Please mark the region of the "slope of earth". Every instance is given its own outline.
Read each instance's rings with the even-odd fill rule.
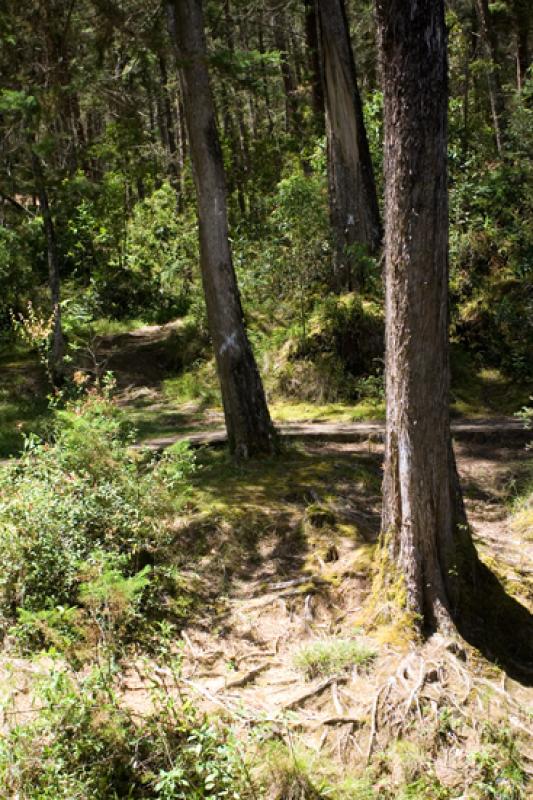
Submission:
[[[380,614],[370,619],[365,611],[370,587],[370,569],[379,528],[381,445],[369,443],[304,443],[287,451],[281,465],[230,467],[220,452],[207,453],[187,518],[180,521],[176,534],[184,555],[179,564],[203,600],[194,619],[183,632],[183,663],[178,687],[208,712],[220,713],[235,729],[252,756],[259,779],[267,782],[267,798],[453,798],[525,798],[527,776],[533,776],[533,692],[464,643],[434,635],[424,646],[409,640],[380,602]],[[476,542],[483,557],[522,603],[533,608],[533,549],[510,530],[507,502],[514,481],[529,468],[524,447],[492,442],[460,444],[458,461]],[[125,677],[124,698],[138,714],[151,705],[148,684],[143,691],[142,668],[137,665]]]
[[[141,727],[154,706],[154,696],[172,696],[221,719],[234,733],[254,784],[253,800],[459,800],[526,800],[533,771],[533,694],[530,680],[518,681],[462,640],[434,636],[424,643],[411,640],[383,596],[370,604],[372,568],[379,529],[382,445],[370,439],[364,442],[303,442],[287,445],[280,458],[238,466],[219,448],[199,449],[198,466],[185,510],[174,522],[176,567],[188,598],[186,626],[171,647],[181,664],[178,670],[154,664],[146,653],[129,657],[116,677],[116,694]],[[508,497],[529,466],[522,442],[492,437],[461,442],[457,447],[459,465],[478,548],[513,593],[531,609],[531,544],[509,526]],[[0,689],[5,729],[29,719],[35,712],[33,683],[53,668],[50,658],[26,659],[6,656],[2,659]]]

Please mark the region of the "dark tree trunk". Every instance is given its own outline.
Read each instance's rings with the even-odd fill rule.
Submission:
[[[271,16],[271,22],[273,30],[275,48],[281,53],[280,62],[280,66],[284,89],[285,99],[285,112],[286,132],[298,134],[300,127],[300,120],[296,97],[296,86],[293,73],[290,62],[290,56],[285,31],[286,23],[284,13],[278,9]]]
[[[488,0],[474,0],[480,25],[481,36],[489,63],[489,68],[487,76],[492,119],[496,146],[499,155],[502,156],[504,147],[505,125],[505,107],[499,72],[499,62],[497,50],[497,42],[490,15]]]
[[[39,156],[32,150],[32,166],[36,188],[39,200],[47,246],[47,255],[49,279],[49,286],[51,299],[53,319],[52,341],[49,356],[49,364],[50,376],[54,384],[60,384],[64,377],[65,342],[62,328],[60,300],[60,280],[59,259],[54,224],[49,204],[47,188],[41,163]]]
[[[177,146],[174,121],[172,110],[171,100],[168,87],[168,75],[166,66],[166,62],[162,54],[159,54],[158,61],[161,80],[161,88],[164,117],[165,141],[168,152],[168,167],[169,179],[178,196],[178,202],[180,201],[181,183],[181,177],[180,168],[177,151]]]
[[[517,87],[520,92],[523,88],[529,66],[530,57],[529,52],[529,37],[531,22],[531,7],[530,0],[513,0],[512,9],[515,28],[516,44],[517,80]]]
[[[198,201],[201,269],[209,323],[220,383],[230,450],[238,457],[245,458],[255,454],[273,452],[274,434],[259,373],[246,333],[228,236],[225,175],[207,66],[201,0],[175,0],[175,31],[185,114],[188,129],[190,149]]]
[[[324,115],[325,111],[323,85],[319,47],[317,15],[315,0],[304,0],[305,14],[305,31],[308,61],[308,69],[310,78],[312,103],[315,121],[315,126],[318,133],[322,134],[324,130]]]
[[[364,122],[362,106],[357,84],[355,65],[343,0],[317,0],[320,32],[320,50],[323,62],[324,92],[326,108],[326,128],[328,144],[328,171],[331,217],[334,241],[334,270],[335,282],[337,290],[361,288],[364,279],[354,246],[359,245],[369,253],[376,253],[381,241],[381,224],[372,164]]]
[[[386,232],[385,237],[387,422],[382,529],[383,541],[405,582],[407,608],[428,626],[449,627],[459,599],[457,572],[463,565],[475,563],[475,554],[466,525],[451,442],[449,418],[448,295],[447,106],[447,63],[444,0],[376,0],[385,111]]]

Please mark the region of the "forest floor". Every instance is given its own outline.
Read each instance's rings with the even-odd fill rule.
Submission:
[[[183,662],[179,674],[159,669],[157,680],[168,693],[190,697],[195,706],[223,716],[251,756],[252,769],[269,769],[270,799],[281,800],[327,797],[524,797],[528,794],[498,794],[498,781],[533,778],[533,681],[527,670],[517,678],[516,670],[498,664],[498,647],[481,652],[463,640],[434,636],[423,644],[409,639],[382,597],[373,613],[372,580],[375,549],[380,525],[382,432],[381,422],[352,423],[341,415],[285,425],[291,436],[276,459],[233,465],[222,447],[199,447],[191,492],[184,512],[174,520],[177,566],[189,597],[189,619],[176,650]],[[455,422],[457,459],[468,513],[478,551],[508,593],[533,613],[533,531],[514,524],[513,502],[532,475],[522,424],[503,415],[484,415]],[[105,366],[116,373],[120,403],[145,423],[142,439],[156,450],[197,434],[196,444],[215,444],[223,439],[220,410],[199,400],[177,406],[162,384],[161,373],[172,368],[172,328],[159,326],[113,337]],[[9,695],[10,725],[32,711],[32,680],[48,663],[9,658],[8,685],[1,681],[0,694]],[[154,672],[144,657],[129,661],[116,683],[124,704],[142,718],[152,709]],[[38,369],[23,359],[6,373],[35,393]],[[360,789],[367,780],[374,794],[313,794],[306,786],[333,786],[342,781]],[[420,794],[402,794],[402,787],[420,785]],[[514,632],[518,646],[523,632],[518,626]]]
[[[272,797],[308,797],[283,784],[291,770],[322,777],[326,783],[333,776],[364,775],[373,753],[381,753],[383,787],[430,776],[424,797],[434,797],[430,783],[462,789],[479,778],[472,755],[483,750],[489,732],[511,730],[528,773],[533,777],[533,690],[484,659],[475,648],[436,635],[423,645],[408,641],[393,620],[369,620],[366,613],[371,585],[371,563],[379,529],[382,445],[375,442],[310,442],[293,445],[279,465],[224,468],[223,453],[206,452],[190,514],[178,523],[183,552],[181,567],[206,601],[183,632],[183,666],[178,688],[208,712],[221,713],[250,745],[250,737],[278,738],[287,743],[294,764],[275,776]],[[524,446],[498,435],[484,441],[477,438],[457,445],[458,464],[477,550],[513,596],[533,612],[533,537],[522,537],[512,526],[509,502],[529,468]],[[124,701],[138,714],[150,709],[150,683],[143,684],[143,667],[135,664],[123,678]],[[170,672],[160,680],[172,683]]]

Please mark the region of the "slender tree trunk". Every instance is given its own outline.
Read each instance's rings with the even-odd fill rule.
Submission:
[[[177,145],[174,120],[172,112],[171,100],[168,88],[168,75],[166,66],[166,62],[163,55],[159,54],[158,61],[161,80],[161,88],[165,127],[165,135],[166,145],[168,152],[168,169],[169,179],[171,184],[175,190],[178,197],[178,205],[180,201],[181,181],[181,176],[177,150]]]
[[[49,203],[44,174],[39,156],[32,150],[32,166],[36,188],[39,200],[47,246],[47,254],[50,292],[52,307],[53,319],[52,342],[49,357],[49,367],[53,384],[60,384],[64,376],[64,370],[65,342],[62,328],[60,298],[60,272],[55,229]]]
[[[516,46],[517,84],[518,91],[522,91],[529,66],[530,57],[529,48],[529,38],[531,22],[531,7],[530,0],[513,0],[512,6],[512,10],[515,28]]]
[[[298,133],[300,126],[300,121],[296,97],[296,86],[293,73],[290,62],[290,56],[285,31],[286,23],[285,16],[281,10],[275,10],[271,16],[271,22],[273,30],[275,47],[281,53],[280,64],[281,74],[284,88],[285,100],[285,113],[286,131],[290,133]]]
[[[385,237],[387,421],[382,530],[384,542],[405,583],[407,608],[428,626],[449,628],[459,598],[457,574],[463,563],[474,563],[475,555],[466,524],[451,442],[449,416],[448,299],[447,104],[447,66],[444,0],[376,0],[385,110],[386,233]]]
[[[262,59],[261,64],[261,82],[263,98],[269,133],[272,134],[274,130],[274,124],[270,107],[271,102],[268,84],[268,79],[264,62]],[[258,31],[258,49],[261,55],[265,55],[265,49],[263,29],[263,16],[261,15],[259,20]]]
[[[480,25],[481,36],[490,65],[487,76],[492,119],[496,146],[499,156],[503,155],[505,130],[505,107],[499,72],[499,62],[497,50],[497,42],[490,15],[488,0],[474,0]]]
[[[354,252],[354,245],[360,245],[370,253],[376,253],[381,241],[381,224],[372,164],[364,122],[362,106],[357,84],[355,65],[349,34],[349,29],[343,0],[317,0],[320,30],[320,50],[323,61],[324,92],[326,107],[326,128],[328,144],[328,172],[331,218],[334,241],[334,276],[337,290],[361,288],[364,280],[358,257]]]
[[[176,42],[193,170],[198,200],[201,269],[209,323],[220,383],[230,450],[239,457],[244,458],[256,454],[273,452],[274,434],[259,373],[246,333],[228,236],[225,176],[206,59],[206,51],[201,0],[174,0]]]

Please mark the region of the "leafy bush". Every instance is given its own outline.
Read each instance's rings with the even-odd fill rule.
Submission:
[[[171,540],[164,518],[177,506],[187,486],[187,477],[192,466],[191,456],[185,451],[163,456],[157,463],[130,448],[133,432],[125,422],[120,411],[107,395],[93,392],[57,412],[58,420],[46,441],[29,437],[21,460],[0,471],[0,614],[4,630],[16,620],[19,612],[51,612],[59,607],[83,606],[94,610],[99,603],[116,604],[120,594],[125,605],[141,595],[149,576],[141,570],[156,560],[156,555]],[[118,624],[122,625],[121,615],[114,613]],[[26,616],[20,619],[27,625],[30,619]]]

